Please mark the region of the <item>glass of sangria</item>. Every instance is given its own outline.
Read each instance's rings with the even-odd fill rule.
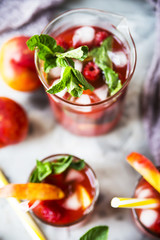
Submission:
[[[121,83],[121,88],[116,92],[111,94],[105,81],[104,72],[100,70],[101,69],[95,65],[94,58],[87,57],[83,62],[78,61],[74,61],[76,69],[80,71],[88,82],[90,84],[94,87],[94,91],[84,90],[82,95],[79,97],[73,97],[65,89],[59,93],[53,94],[47,93],[56,119],[61,125],[73,133],[86,136],[93,136],[103,134],[111,130],[118,122],[121,116],[123,108],[124,98],[126,94],[127,87],[133,75],[136,64],[136,50],[135,45],[127,25],[124,17],[107,12],[91,9],[77,9],[66,12],[50,22],[43,31],[42,34],[47,34],[51,36],[56,40],[58,45],[62,46],[65,50],[77,48],[81,46],[87,45],[90,51],[97,47],[100,47],[103,41],[108,37],[112,37],[112,49],[107,54],[113,70],[117,75]],[[48,90],[61,76],[62,71],[59,67],[52,68],[48,74],[44,73],[42,61],[38,57],[38,51],[36,51],[35,56],[36,67],[40,78],[46,90]]]
[[[69,226],[77,223],[84,219],[94,208],[94,206],[99,194],[99,187],[97,179],[95,174],[89,165],[85,161],[84,164],[83,169],[79,170],[69,167],[64,171],[62,173],[56,174],[51,173],[41,182],[50,184],[55,186],[61,189],[64,193],[64,198],[57,200],[53,200],[37,201],[30,204],[33,204],[32,210],[35,216],[44,222],[53,226],[62,227]],[[55,154],[44,159],[39,163],[56,163],[60,164],[64,157],[65,158],[72,157],[72,161],[73,163],[81,161],[80,159],[74,156],[70,156],[67,154]],[[36,167],[32,172],[30,176],[30,183],[31,181],[31,175],[33,179],[33,177]],[[47,169],[49,167],[43,167]]]
[[[160,206],[156,208],[144,209],[133,209],[132,211],[134,220],[136,224],[141,231],[146,234],[150,237],[154,239],[160,239]],[[160,199],[160,194],[146,181],[143,177],[139,180],[134,193],[134,197],[137,198],[152,199],[150,198]]]

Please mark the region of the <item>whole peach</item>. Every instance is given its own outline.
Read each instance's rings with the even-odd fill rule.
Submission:
[[[31,91],[36,89],[39,88],[41,84],[36,71],[34,61],[34,52],[30,51],[27,46],[26,41],[30,38],[26,36],[17,36],[19,37],[15,37],[4,43],[1,49],[0,54],[0,72],[3,79],[10,87],[16,90],[23,91]]]
[[[8,98],[4,97],[0,97],[0,148],[1,148],[8,145],[17,143],[22,141],[26,138],[28,131],[28,119],[26,114],[22,107],[14,101]]]

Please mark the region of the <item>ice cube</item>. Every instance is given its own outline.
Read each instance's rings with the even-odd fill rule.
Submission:
[[[56,68],[52,68],[49,73],[49,77],[54,78],[52,79],[60,78],[62,69],[59,67],[54,67]]]
[[[74,180],[79,181],[83,181],[84,177],[81,173],[73,169],[71,169],[68,173],[65,180],[67,182],[72,181],[76,181]]]
[[[142,189],[144,190],[140,189],[137,189],[136,192],[136,196],[137,194],[138,198],[143,198],[141,199],[146,198],[147,198],[151,196],[152,193],[151,192],[149,189]]]
[[[81,72],[82,72],[82,68],[83,66],[82,62],[78,60],[74,60],[75,65],[75,69]]]
[[[118,67],[124,67],[127,63],[128,60],[126,55],[123,51],[111,52],[113,51],[108,51],[108,55],[112,62]]]
[[[107,98],[108,94],[108,87],[106,84],[104,85],[103,86],[99,88],[94,90],[94,92],[100,100],[105,100]]]
[[[86,94],[82,94],[79,98],[76,99],[76,103],[81,104],[85,104],[83,105],[87,104],[91,104],[91,99],[90,101],[89,95]]]
[[[79,210],[77,209],[81,208],[81,202],[80,202],[77,194],[75,193],[73,194],[64,201],[63,206],[64,208],[72,210]]]
[[[83,43],[81,44],[85,43],[89,43],[93,41],[94,39],[95,34],[95,30],[91,27],[87,26],[79,28],[75,31],[73,38],[73,46],[74,46],[79,42]]]
[[[89,95],[85,94],[82,94],[80,97],[75,100],[75,103],[80,104],[86,105],[87,104],[91,104],[91,101]],[[83,108],[83,112],[88,112],[92,111],[92,107],[90,106],[85,106],[87,107]]]
[[[140,221],[142,222],[144,226],[149,227],[151,227],[155,222],[158,217],[158,212],[154,210],[150,210],[148,209],[146,210],[142,210],[140,217]]]

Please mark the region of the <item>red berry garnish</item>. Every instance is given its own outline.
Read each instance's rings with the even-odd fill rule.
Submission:
[[[60,38],[56,40],[57,44],[58,45],[59,45],[65,49],[65,50],[69,49],[69,44],[61,38]]]
[[[83,70],[83,74],[86,79],[91,81],[95,81],[99,79],[101,72],[101,71],[97,65],[93,62],[88,62],[85,66]]]
[[[97,32],[95,35],[95,44],[96,46],[100,46],[100,45],[104,39],[106,39],[108,37],[108,33],[104,31],[99,31],[101,32]]]
[[[36,206],[33,210],[34,213],[40,218],[44,221],[45,221],[49,223],[56,223],[62,216],[62,212],[58,204],[55,203],[57,202],[51,201],[41,201],[38,206]]]

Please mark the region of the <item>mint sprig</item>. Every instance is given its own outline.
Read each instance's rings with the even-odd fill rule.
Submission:
[[[73,161],[73,157],[71,156],[66,156],[68,157],[63,157],[59,159],[54,162],[42,162],[38,160],[37,159],[37,164],[35,169],[32,173],[30,177],[29,181],[34,183],[43,181],[46,177],[52,174],[59,174],[65,171],[69,167],[79,171],[83,169],[85,166],[84,160]]]
[[[76,49],[70,50],[66,52],[64,52],[64,50],[61,46],[57,45],[56,40],[49,36],[49,35],[42,34],[40,35],[36,35],[32,36],[27,42],[27,45],[30,50],[34,50],[37,46],[38,50],[38,58],[44,61],[44,70],[47,74],[52,68],[56,67],[60,67],[64,68],[64,71],[62,76],[58,84],[52,86],[48,91],[49,93],[54,94],[62,91],[66,86],[68,91],[71,95],[75,97],[79,97],[83,94],[83,90],[90,89],[92,92],[94,89],[94,87],[86,81],[86,80],[80,72],[74,68],[74,63],[73,59],[76,59],[82,61],[87,57],[88,53],[88,47],[86,46],[82,46]]]
[[[95,89],[90,85],[79,71],[69,66],[67,66],[64,70],[62,78],[61,78],[57,84],[53,85],[52,86],[47,92],[51,94],[54,94],[61,91],[62,91],[66,86],[68,91],[72,96],[76,97],[80,97],[82,95],[83,91],[84,90],[89,89],[92,91]]]
[[[107,240],[108,238],[108,230],[109,230],[108,226],[97,226],[93,228],[86,232],[80,239],[81,240]]]
[[[97,65],[103,72],[104,73],[106,82],[108,86],[111,97],[113,95],[121,89],[122,87],[121,81],[119,79],[118,75],[112,68],[112,63],[108,55],[108,51],[112,49],[112,44],[113,40],[112,36],[110,36],[103,41],[100,47],[97,47],[93,49],[89,52],[89,55],[93,57],[95,62]]]

